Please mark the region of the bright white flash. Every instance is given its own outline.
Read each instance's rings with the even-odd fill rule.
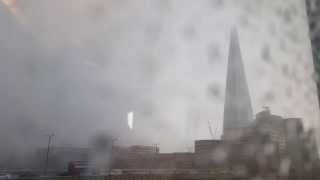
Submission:
[[[128,127],[132,130],[133,128],[133,126],[134,114],[132,111],[127,114]]]

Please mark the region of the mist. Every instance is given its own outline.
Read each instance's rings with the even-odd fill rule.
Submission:
[[[4,4],[0,4],[1,41],[0,46],[0,113],[1,117],[0,138],[2,155],[22,156],[26,153],[47,144],[47,134],[54,133],[53,146],[87,146],[91,137],[99,133],[105,133],[117,139],[116,144],[122,145],[143,144],[159,144],[161,152],[187,151],[196,139],[219,139],[222,133],[223,108],[230,27],[236,27],[239,32],[241,48],[254,112],[259,112],[263,106],[269,106],[273,113],[286,117],[301,117],[306,128],[318,128],[318,106],[305,7],[303,1],[295,0],[279,1],[253,0],[238,1],[204,0],[199,1],[187,0],[166,0],[144,1],[116,0],[73,0],[67,1],[29,0],[16,2],[15,8],[20,10],[18,14],[13,14]],[[134,112],[134,125],[132,131],[127,124],[127,112]],[[208,120],[215,129],[213,138],[208,130]]]

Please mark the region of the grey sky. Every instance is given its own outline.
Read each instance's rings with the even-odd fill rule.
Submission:
[[[39,146],[45,142],[45,132],[56,132],[55,143],[59,145],[69,145],[85,146],[91,136],[98,132],[107,132],[118,138],[118,144],[159,144],[162,151],[184,151],[192,145],[194,140],[211,138],[207,125],[208,120],[212,121],[214,127],[218,127],[215,133],[216,138],[220,137],[222,123],[226,69],[230,28],[235,25],[239,32],[241,48],[254,112],[260,111],[263,106],[269,106],[273,113],[287,117],[303,117],[306,127],[317,126],[318,114],[318,104],[312,79],[313,70],[304,3],[299,0],[238,0],[172,0],[139,1],[121,0],[71,0],[67,1],[37,0],[28,0],[17,3],[23,17],[23,22],[18,18],[14,19],[1,5],[1,13],[7,14],[0,18],[1,23],[10,22],[0,35],[3,40],[1,44],[0,85],[5,88],[0,91],[1,118],[5,125],[0,127],[8,130],[7,134],[17,139],[13,146],[21,145],[21,136],[32,143],[35,137]],[[130,132],[127,126],[126,117],[128,111],[135,111],[135,129]],[[28,136],[19,130],[19,126],[30,128]]]

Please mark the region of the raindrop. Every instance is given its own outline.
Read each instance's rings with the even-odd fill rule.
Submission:
[[[270,143],[266,145],[265,144],[264,150],[264,154],[267,155],[271,155],[275,152],[275,148],[274,144],[270,144]]]
[[[289,70],[289,66],[286,64],[282,66],[281,69],[282,73],[286,76],[289,76],[290,75]]]
[[[211,6],[214,8],[220,8],[224,6],[224,1],[222,0],[210,0]]]
[[[312,78],[315,82],[319,82],[319,74],[317,72],[313,72],[312,74]]]
[[[171,7],[171,3],[170,5],[171,1],[169,0],[159,0],[156,7],[158,7],[160,10],[167,11],[167,12],[170,11]]]
[[[262,59],[266,61],[267,62],[269,62],[271,59],[270,47],[266,44],[262,47],[262,52],[261,53]]]
[[[247,3],[249,4],[246,4],[245,9],[246,12],[251,14],[254,13],[254,9],[251,4]]]
[[[213,152],[212,157],[214,162],[218,163],[222,163],[226,161],[228,155],[226,149],[220,148],[218,148]]]
[[[277,32],[276,27],[274,23],[270,23],[268,27],[269,33],[273,36],[277,34]]]
[[[146,38],[149,40],[153,42],[157,40],[160,36],[162,29],[162,25],[160,24],[150,24],[146,26],[145,29]]]
[[[287,87],[286,90],[286,96],[290,98],[291,96],[292,98],[292,88],[291,87]]]
[[[299,36],[297,35],[299,34],[294,31],[289,31],[287,34],[288,40],[289,38],[291,42],[292,41],[294,43],[298,43],[300,40]]]
[[[292,21],[292,13],[290,9],[285,9],[285,11],[284,9],[282,13],[283,19],[284,21],[288,23],[291,23]]]
[[[287,176],[289,173],[290,167],[291,165],[291,161],[288,159],[282,159],[280,165],[280,175],[285,176]]]
[[[249,25],[249,21],[247,16],[246,15],[242,15],[241,17],[240,15],[240,24],[244,27],[248,27]]]
[[[184,27],[183,30],[183,35],[185,39],[190,40],[195,38],[196,34],[196,30],[194,26],[192,25],[188,25]]]
[[[264,98],[264,100],[270,102],[274,100],[275,98],[274,92],[268,91],[270,92],[265,93]]]
[[[247,167],[246,167],[243,165],[235,165],[237,166],[233,167],[234,174],[238,177],[244,177],[248,174],[248,170]]]
[[[286,40],[282,39],[281,38],[279,45],[280,49],[283,51],[287,51],[287,45]]]
[[[209,62],[213,62],[220,59],[221,55],[219,47],[217,44],[212,44],[208,46],[207,51]]]
[[[215,98],[217,99],[221,99],[222,97],[221,98],[222,94],[220,88],[221,87],[217,84],[215,83],[212,84],[208,86],[208,91],[209,95],[210,95]]]
[[[92,4],[91,7],[89,5],[89,11],[88,13],[92,20],[97,20],[103,17],[103,16],[105,12],[105,8],[104,4],[98,3],[94,3],[96,4]]]

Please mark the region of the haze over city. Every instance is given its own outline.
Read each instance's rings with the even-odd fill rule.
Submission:
[[[158,144],[162,152],[187,151],[196,139],[219,139],[222,133],[223,108],[230,33],[232,26],[238,29],[240,43],[254,115],[267,105],[273,113],[287,117],[302,117],[305,127],[318,127],[318,104],[314,80],[318,78],[313,73],[312,57],[304,2],[297,0],[276,1],[254,0],[235,1],[207,0],[194,1],[190,0],[160,0],[154,1],[104,0],[41,1],[29,0],[0,4],[1,41],[0,48],[1,57],[0,66],[0,111],[1,117],[0,138],[2,155],[17,154],[21,156],[37,147],[46,146],[48,133],[55,133],[53,144],[59,146],[87,146],[90,139],[97,134],[104,133],[117,139],[116,144]],[[127,114],[134,111],[133,129],[128,127]],[[208,120],[214,129],[213,138],[208,129]]]

